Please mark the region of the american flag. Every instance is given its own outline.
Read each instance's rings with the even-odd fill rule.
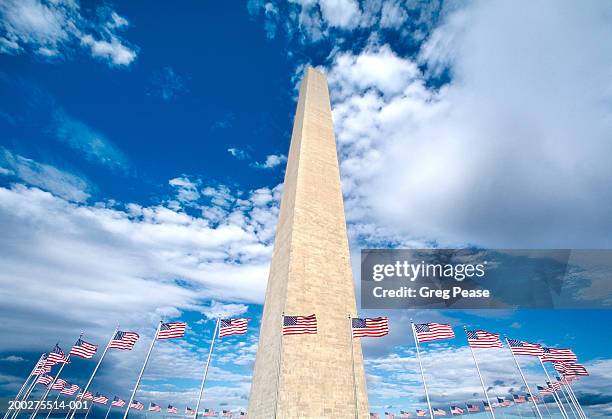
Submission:
[[[247,330],[248,323],[250,319],[248,318],[241,318],[237,319],[221,319],[219,327],[219,338],[236,334],[245,334]]]
[[[387,317],[379,317],[375,318],[351,318],[352,326],[352,335],[354,338],[359,337],[381,337],[387,335],[389,330]]]
[[[105,404],[108,402],[108,398],[105,396],[99,393],[96,393],[92,400],[95,403],[101,404]]]
[[[111,406],[117,407],[121,407],[125,406],[126,402],[122,399],[120,399],[116,395],[111,403]]]
[[[231,411],[227,410],[223,410],[222,413],[222,417],[231,417],[229,418],[233,417],[233,415]]]
[[[451,406],[451,408],[450,410],[452,415],[460,415],[464,414],[464,409],[461,408],[457,406]]]
[[[568,385],[570,384],[572,380],[577,379],[577,377],[575,376],[565,376],[562,378],[561,379],[558,375],[556,378],[562,385]]]
[[[45,366],[51,366],[55,365],[59,363],[69,363],[68,357],[64,354],[61,348],[56,344],[52,351],[51,352],[48,356],[45,363]]]
[[[544,362],[554,362],[561,361],[559,362],[570,361],[576,361],[577,357],[570,348],[553,348],[543,347],[543,354],[540,359]]]
[[[370,419],[379,419],[379,417],[378,413],[372,413],[371,411],[370,415]]]
[[[144,404],[138,401],[135,400],[131,403],[130,408],[133,409],[138,410],[140,411],[144,409]]]
[[[514,402],[517,403],[524,403],[526,400],[525,396],[521,395],[513,395]]]
[[[32,374],[32,375],[37,376],[49,373],[51,372],[51,366],[43,365],[41,366],[36,368]]]
[[[51,390],[63,390],[67,383],[65,380],[58,378],[55,382],[51,387]]]
[[[316,316],[317,315],[313,314],[308,316],[283,316],[283,327],[282,331],[283,335],[315,334],[317,333],[317,321]]]
[[[108,348],[118,349],[123,350],[132,350],[139,337],[138,333],[133,332],[117,331],[115,335],[108,345]]]
[[[420,343],[444,339],[454,338],[455,336],[451,327],[449,324],[431,323],[418,323],[413,325],[414,326],[418,342]]]
[[[246,418],[247,417],[247,413],[245,412],[240,412],[239,416],[242,418]]]
[[[171,405],[168,405],[167,409],[167,413],[173,414],[177,414],[178,412],[177,408]]]
[[[526,401],[533,401],[537,402],[539,399],[537,395],[526,394]]]
[[[573,362],[553,362],[553,366],[557,371],[565,376],[587,376],[589,375],[585,367],[581,364]]]
[[[157,338],[159,340],[178,338],[180,338],[184,336],[187,325],[187,323],[183,322],[171,322],[169,323],[162,323],[159,330]]]
[[[212,409],[205,408],[203,412],[203,416],[215,416],[215,411]]]
[[[469,346],[473,348],[502,348],[502,343],[500,339],[499,334],[495,333],[488,332],[483,330],[477,330],[473,331],[467,331],[467,337]]]
[[[81,358],[90,359],[93,357],[97,350],[97,346],[93,344],[87,342],[79,338],[74,346],[71,348],[70,355],[80,356]]]
[[[148,411],[155,412],[159,412],[161,411],[161,407],[160,406],[156,404],[151,402],[149,407],[148,410]]]
[[[400,419],[406,419],[411,417],[411,413],[407,411],[400,410]]]
[[[416,415],[419,417],[425,417],[426,413],[426,410],[418,409],[416,409]]]
[[[561,384],[558,382],[547,382],[548,387],[554,391],[558,391],[561,390]]]
[[[514,355],[519,355],[540,356],[543,354],[543,350],[542,345],[514,339],[508,339],[508,343],[511,350]]]
[[[446,415],[446,411],[442,410],[444,409],[434,408],[433,410],[434,416],[442,416]]]
[[[537,385],[537,388],[540,394],[544,395],[548,395],[552,394],[553,390],[549,386],[545,387],[543,386]]]
[[[77,399],[92,400],[93,400],[94,396],[93,395],[90,391],[86,391],[84,395],[83,394],[82,392],[77,395]]]
[[[492,411],[494,409],[488,402],[484,401],[483,400],[484,410],[487,411]]]
[[[50,385],[53,381],[54,378],[52,376],[46,375],[41,375],[37,378],[36,382],[37,384],[41,384],[46,386]]]
[[[395,419],[395,415],[394,413],[386,412],[385,413],[385,419]]]
[[[47,356],[48,355],[44,354],[42,359],[38,362],[36,367],[33,372],[32,375],[36,376],[44,374],[51,372],[51,367],[50,365],[46,365],[46,360]]]
[[[195,411],[189,407],[186,407],[185,414],[190,416],[195,414]]]
[[[503,397],[499,397],[498,395],[497,400],[497,405],[505,407],[510,406],[510,400],[507,400]]]
[[[470,403],[466,404],[468,412],[472,413],[479,412],[480,410],[479,405],[473,404],[468,404]]]
[[[68,395],[72,396],[73,395],[79,390],[79,386],[75,384],[73,384],[69,386],[67,385],[61,390],[60,394],[64,395]]]

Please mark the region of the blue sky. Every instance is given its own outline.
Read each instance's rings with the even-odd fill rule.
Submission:
[[[609,132],[612,128],[611,45],[600,41],[612,35],[610,5],[536,2],[522,8],[495,2],[312,1],[143,3],[6,0],[0,4],[0,262],[2,315],[10,321],[0,326],[0,396],[14,394],[34,360],[57,341],[67,349],[83,330],[87,339],[102,345],[118,323],[143,335],[134,352],[113,354],[103,366],[93,390],[126,399],[159,317],[184,320],[191,325],[185,340],[159,343],[136,399],[192,408],[216,314],[252,317],[249,335],[222,340],[215,352],[204,407],[246,409],[257,335],[299,79],[306,64],[327,73],[331,93],[355,277],[362,247],[445,247],[473,245],[510,248],[609,248],[612,204]],[[389,311],[392,332],[386,338],[364,341],[371,411],[424,408],[408,319],[452,322],[459,338],[425,348],[424,358],[433,398],[439,406],[483,398],[460,327],[465,324],[555,346],[571,346],[593,374],[575,386],[593,417],[612,414],[610,337],[600,329],[612,319],[609,311],[523,311],[511,312]],[[481,366],[493,395],[522,390],[507,351],[483,351]],[[82,384],[93,362],[78,360],[65,370],[68,380]],[[521,359],[533,384],[544,381],[538,366]]]

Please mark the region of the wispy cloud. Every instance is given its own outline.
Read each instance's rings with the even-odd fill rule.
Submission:
[[[165,67],[158,71],[154,72],[150,79],[147,91],[148,95],[161,98],[162,100],[169,101],[175,99],[187,91],[184,78],[177,73],[176,70],[171,67]]]
[[[81,153],[90,161],[107,167],[111,169],[126,172],[129,166],[128,159],[115,145],[102,134],[80,121],[64,112],[61,108],[54,113],[54,132],[57,139],[77,151]]]
[[[8,54],[19,54],[27,52],[46,59],[60,59],[70,55],[70,48],[78,46],[88,49],[92,57],[98,58],[113,66],[127,66],[133,62],[137,55],[137,49],[119,37],[118,32],[129,25],[128,20],[118,14],[108,6],[99,8],[92,14],[81,9],[78,2],[70,0],[47,1],[35,0],[8,0],[0,3],[0,52]]]
[[[261,169],[271,169],[276,167],[280,165],[285,162],[286,162],[287,158],[285,155],[275,155],[273,154],[266,157],[265,161],[261,162],[256,162],[252,163],[253,167]]]
[[[89,183],[80,177],[58,169],[53,166],[37,162],[14,153],[4,148],[0,147],[0,175],[9,176],[13,176],[25,183],[48,191],[64,199],[75,202],[85,202],[89,197],[91,193],[87,192],[91,189]]]
[[[239,160],[245,160],[250,159],[250,155],[247,151],[233,147],[227,149],[228,153],[229,153],[234,157]]]

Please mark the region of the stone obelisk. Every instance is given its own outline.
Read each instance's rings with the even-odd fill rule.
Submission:
[[[327,82],[325,75],[309,67],[301,84],[284,182],[283,192],[266,294],[249,404],[248,415],[250,419],[335,418],[369,418],[363,359],[359,339],[355,339],[352,348],[348,317],[357,315],[336,147]],[[318,333],[313,335],[282,336],[282,314],[289,315],[317,315]]]

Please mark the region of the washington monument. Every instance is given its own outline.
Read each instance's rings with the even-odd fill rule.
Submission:
[[[359,339],[355,339],[351,348],[349,316],[356,316],[356,306],[337,156],[328,88],[325,75],[309,67],[301,83],[284,182],[283,194],[266,294],[248,410],[249,418],[265,419],[316,418],[369,418],[363,359]],[[283,313],[287,315],[317,315],[317,335],[282,336]]]

